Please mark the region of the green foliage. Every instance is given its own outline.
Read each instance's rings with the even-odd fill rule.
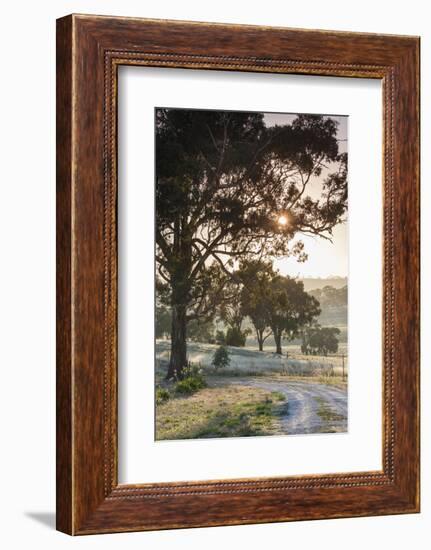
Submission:
[[[239,347],[244,347],[246,342],[247,331],[243,331],[236,327],[227,329],[226,338],[226,345],[230,346]]]
[[[332,410],[326,401],[320,397],[314,397],[319,406],[317,413],[322,420],[326,423],[333,423],[342,422],[346,420],[345,416],[342,415]],[[330,431],[335,431],[334,429]]]
[[[336,353],[338,350],[338,340],[337,336],[340,334],[340,330],[335,327],[321,327],[316,325],[304,329],[302,335],[302,340],[301,351],[306,354],[314,355],[321,354],[326,356],[329,353]]]
[[[340,288],[335,288],[329,285],[327,285],[322,288],[319,288],[309,291],[309,294],[315,297],[319,302],[321,306],[338,307],[343,306],[347,306],[348,293],[348,289],[347,285]]]
[[[169,400],[170,398],[170,394],[168,390],[164,388],[158,387],[156,389],[156,404],[159,405]]]
[[[194,319],[188,323],[187,331],[188,337],[191,341],[205,343],[215,343],[214,328],[213,321],[211,320],[204,322],[200,321],[196,319]]]
[[[221,345],[215,352],[213,357],[212,364],[216,370],[227,367],[230,363],[230,357],[229,352],[226,347],[227,346]]]
[[[243,285],[241,293],[242,308],[245,315],[250,318],[255,330],[260,349],[262,350],[264,341],[270,336],[271,332],[269,325],[269,318],[267,309],[268,305],[267,300],[267,290],[270,279],[276,274],[269,262],[245,260],[241,262],[239,272],[239,277]]]
[[[224,332],[220,330],[217,330],[215,338],[216,343],[220,345],[225,345],[226,341],[226,337]]]
[[[167,307],[159,304],[156,308],[155,323],[155,334],[156,338],[160,338],[170,336],[172,319],[171,311]]]
[[[175,392],[178,394],[190,395],[203,388],[207,386],[207,385],[204,379],[200,377],[188,377],[176,383],[175,388]]]
[[[285,396],[282,392],[274,391],[271,394],[272,399],[276,401],[285,401],[286,397]]]
[[[256,404],[255,413],[259,416],[271,416],[272,409],[271,405],[272,401],[268,399],[264,402],[257,405]]]
[[[183,371],[183,378],[192,377],[202,377],[203,375],[203,371],[202,367],[200,363],[196,363],[188,362],[187,365]]]
[[[243,322],[245,315],[240,291],[242,282],[238,276],[238,271],[233,271],[230,280],[225,284],[224,293],[228,298],[220,302],[218,306],[218,316],[228,328],[228,332],[231,331],[231,338],[237,338],[237,335],[241,333],[242,322]],[[230,345],[242,345],[240,344],[227,344]]]
[[[284,334],[289,338],[295,337],[302,326],[312,322],[320,313],[319,303],[316,299],[305,292],[303,283],[287,276],[283,276],[276,274],[271,280],[267,289],[268,315],[268,322],[274,332],[279,331]]]
[[[240,277],[243,282],[242,299],[244,313],[250,317],[255,328],[259,344],[263,346],[263,342],[272,332],[277,346],[277,352],[281,353],[281,340],[283,336],[290,340],[297,336],[303,326],[314,321],[320,313],[320,309],[318,301],[304,290],[304,286],[302,282],[280,274],[274,270],[271,264],[253,261],[242,261],[240,268]]]
[[[183,378],[175,384],[175,388],[174,389],[175,393],[183,395],[190,395],[201,389],[205,388],[207,384],[203,375],[201,366],[196,364],[188,363],[187,367],[183,370]]]

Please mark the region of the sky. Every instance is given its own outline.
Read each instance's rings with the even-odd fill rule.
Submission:
[[[281,258],[274,261],[274,266],[284,275],[303,277],[313,277],[324,278],[336,276],[347,277],[348,273],[348,222],[335,226],[331,242],[319,237],[298,234],[295,240],[301,240],[304,244],[309,259],[303,263],[298,262],[295,258]],[[347,134],[348,116],[324,115],[331,117],[339,123],[337,136],[339,140],[339,149],[341,153],[347,151]],[[280,125],[290,123],[296,116],[295,114],[265,113],[264,120],[267,126]],[[323,179],[326,174],[322,174]]]

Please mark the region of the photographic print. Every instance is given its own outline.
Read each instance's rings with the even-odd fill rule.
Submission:
[[[184,109],[159,107],[155,109],[155,410],[155,440],[167,440],[334,433],[347,431],[348,341],[348,293],[347,116],[324,114],[305,114]]]

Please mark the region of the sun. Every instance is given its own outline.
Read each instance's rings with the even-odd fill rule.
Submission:
[[[288,220],[287,216],[283,215],[282,215],[278,217],[278,224],[281,226],[286,226],[288,224]]]

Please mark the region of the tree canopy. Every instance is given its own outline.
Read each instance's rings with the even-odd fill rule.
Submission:
[[[340,330],[336,327],[322,327],[315,325],[316,326],[311,326],[305,329],[302,334],[302,344],[301,348],[303,353],[312,355],[319,354],[328,355],[328,353],[336,353],[338,350],[338,340],[337,336],[340,334]]]
[[[276,352],[282,354],[281,342],[283,336],[290,340],[296,337],[303,326],[316,320],[320,312],[319,303],[316,299],[305,292],[303,283],[289,277],[275,274],[267,288],[265,297],[267,314],[267,322],[273,334],[276,345]]]

